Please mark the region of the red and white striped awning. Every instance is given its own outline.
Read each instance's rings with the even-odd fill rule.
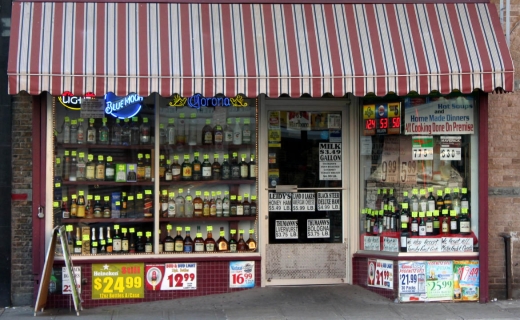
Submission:
[[[352,92],[356,97],[368,94],[384,95],[390,92],[403,95],[413,92],[425,95],[435,90],[445,94],[457,89],[466,94],[477,88],[487,92],[500,88],[506,91],[513,91],[514,68],[500,23],[495,5],[486,3],[442,4],[217,4],[13,2],[8,71],[10,95],[24,90],[31,94],[47,91],[56,96],[67,90],[78,96],[90,91],[99,96],[110,91],[120,96],[133,92],[146,96],[155,91],[166,97],[176,93],[186,97],[198,92],[205,96],[244,94],[252,98],[262,93],[274,98],[285,93],[295,98],[307,93],[317,98],[328,92],[337,97]]]

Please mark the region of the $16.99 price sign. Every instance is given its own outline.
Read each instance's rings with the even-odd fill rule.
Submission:
[[[255,285],[255,261],[231,261],[230,264],[229,275],[230,273],[230,288],[253,288]]]

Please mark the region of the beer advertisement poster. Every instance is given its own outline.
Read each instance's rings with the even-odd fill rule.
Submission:
[[[393,261],[388,260],[374,259],[369,259],[368,264],[368,277],[367,282],[368,286],[381,288],[386,289],[393,289],[393,282],[394,278],[393,273]]]
[[[129,299],[144,298],[144,263],[107,263],[103,264],[92,264],[92,299]]]
[[[454,297],[454,300],[471,301],[479,301],[479,285],[480,277],[479,260],[454,260],[453,265],[454,279],[459,279],[459,284],[461,293],[460,297]],[[454,287],[458,284],[454,283]]]
[[[444,260],[440,261],[427,261],[427,276],[426,280],[427,296],[428,301],[437,301],[452,300],[453,288],[453,261]]]
[[[399,274],[398,282],[399,296],[399,302],[427,301],[426,288],[426,261],[400,261],[398,266]]]

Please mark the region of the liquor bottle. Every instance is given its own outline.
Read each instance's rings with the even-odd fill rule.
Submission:
[[[72,194],[71,197],[71,205],[70,214],[71,218],[77,218],[77,196],[74,194]]]
[[[223,156],[223,160],[224,158],[221,168],[222,177],[221,175],[222,180],[227,180],[231,179],[231,167],[228,161],[228,154],[224,154]]]
[[[94,127],[95,119],[91,118],[89,120],[89,126],[87,130],[87,144],[96,144],[97,141],[96,136],[96,128]]]
[[[194,155],[194,160],[192,163],[192,180],[195,181],[200,181],[202,178],[202,171],[201,164],[198,158],[199,158],[199,152],[195,152]]]
[[[167,253],[176,251],[175,248],[175,242],[171,235],[172,226],[169,223],[167,226],[167,235],[164,240],[164,252],[168,252]]]
[[[154,210],[153,209],[153,199],[152,190],[150,189],[146,189],[148,190],[145,190],[143,205],[144,216],[145,218],[149,218],[153,217]]]
[[[181,146],[186,144],[186,130],[185,125],[186,127],[185,115],[184,113],[180,113],[179,116],[179,122],[177,126],[176,144],[182,145]]]
[[[109,129],[107,125],[107,118],[102,118],[102,125],[99,129],[98,136],[99,140],[99,144],[104,144],[102,145],[109,144],[109,140],[110,134]]]
[[[114,233],[113,242],[113,253],[118,254],[122,252],[122,240],[120,236],[119,235],[119,225],[114,225],[115,235]]]
[[[406,191],[403,192],[403,197],[401,203],[406,203],[408,204],[408,208],[410,208],[410,200],[408,196],[408,192]]]
[[[239,230],[239,239],[237,243],[237,251],[247,251],[248,249],[248,247],[243,237],[244,230]]]
[[[236,215],[239,216],[243,216],[244,214],[244,208],[242,200],[242,196],[237,196],[236,207]]]
[[[378,188],[377,193],[375,208],[376,210],[383,209],[384,204],[383,197],[383,192],[380,188],[379,190]]]
[[[137,158],[137,181],[140,182],[145,181],[145,167],[144,158],[142,153],[138,153]]]
[[[407,224],[411,221],[409,220],[410,216],[410,213],[408,205],[408,203],[404,202],[400,204],[402,208],[401,211],[401,215],[400,217],[401,223],[405,223]]]
[[[240,166],[238,162],[238,156],[237,152],[233,152],[231,162],[231,179],[236,180],[236,179],[240,179]]]
[[[411,231],[411,235],[414,236],[418,236],[419,234],[419,222],[417,218],[418,217],[418,213],[414,211],[412,211]]]
[[[429,236],[434,235],[433,222],[432,215],[433,217],[433,212],[431,211],[427,211],[426,214],[426,223],[425,221],[426,229],[426,235]]]
[[[382,193],[382,197],[380,210],[384,210],[384,205],[388,205],[389,200],[388,193],[386,188],[384,188]]]
[[[193,198],[191,195],[190,189],[188,187],[186,198],[185,196],[184,203],[184,211],[183,216],[188,218],[192,218],[194,215],[194,203]],[[177,208],[179,208],[179,204],[176,199]]]
[[[69,253],[74,253],[74,249],[75,243],[73,239],[72,233],[73,231],[74,230],[72,225],[67,225],[66,227],[67,241],[67,245]]]
[[[252,195],[251,198],[251,216],[256,216],[257,212],[257,207],[256,198],[258,198],[254,195]]]
[[[469,212],[470,206],[469,201],[469,197],[467,193],[467,188],[462,188],[461,205],[461,210],[465,208],[466,209],[468,210],[468,214]]]
[[[249,165],[246,161],[246,154],[242,154],[241,156],[240,169],[240,178],[243,179],[249,179]]]
[[[76,181],[77,165],[76,149],[71,151],[70,164],[70,168],[69,181]]]
[[[84,152],[79,152],[79,155],[78,160],[76,166],[76,179],[79,181],[84,181],[86,178],[86,164],[84,158]]]
[[[98,155],[96,166],[95,175],[95,180],[102,181],[106,180],[105,179],[105,165],[104,156],[102,155]]]
[[[235,229],[231,229],[230,232],[229,249],[230,252],[235,253],[237,252],[237,242],[235,238],[236,234],[236,230]]]
[[[384,210],[379,210],[379,219],[378,234],[381,235],[383,233],[384,229],[383,225],[384,221],[384,217],[383,219],[384,214]]]
[[[63,160],[64,160],[63,167],[63,175],[62,177],[64,181],[69,181],[70,177],[70,162],[71,164],[70,152],[69,150],[65,150]]]
[[[400,216],[397,211],[397,208],[392,206],[391,209],[392,207],[391,223],[390,230],[394,232],[398,231],[398,230],[400,223]]]
[[[150,181],[152,180],[151,159],[151,155],[149,154],[145,154],[144,169],[145,167],[144,180],[146,181]]]
[[[76,235],[74,245],[74,251],[73,249],[74,254],[81,254],[82,252],[82,241],[81,236],[80,229],[78,226],[76,229]]]
[[[372,235],[377,236],[379,233],[379,221],[378,210],[372,210],[371,225],[371,231]]]
[[[157,234],[158,234],[159,241],[158,248],[159,253],[165,252],[164,251],[164,244],[161,240],[161,229],[159,229]],[[170,231],[171,229],[171,224],[170,226]],[[172,239],[173,241],[173,238]]]
[[[112,162],[112,158],[111,156],[107,156],[106,160],[105,171],[105,181],[115,181],[115,166]]]
[[[176,210],[175,193],[173,192],[169,192],[168,196],[167,211],[167,217],[176,217]]]
[[[62,198],[62,202],[61,207],[62,217],[63,219],[67,219],[71,217],[70,215],[70,211],[68,207],[68,198],[69,197],[65,196],[63,197]]]
[[[139,145],[140,143],[140,127],[138,123],[138,117],[132,117],[132,121],[130,127],[130,144],[133,145]]]
[[[93,196],[94,195],[91,194],[87,195],[87,199],[85,207],[85,218],[90,219],[94,218],[94,209]]]
[[[208,252],[214,252],[216,248],[216,243],[212,236],[212,226],[207,226],[207,236],[205,240],[204,241],[205,251]]]
[[[442,190],[438,190],[437,193],[436,206],[436,210],[439,210],[441,213],[444,208],[444,201],[443,192]]]
[[[457,215],[459,216],[461,212],[461,200],[459,196],[459,188],[455,188],[453,189],[454,195],[453,194],[452,204],[453,210],[455,210]]]
[[[120,120],[118,117],[115,122],[112,126],[111,142],[112,145],[121,145],[122,143],[122,128],[120,124]]]
[[[178,195],[175,199],[175,213],[176,217],[185,217],[185,200],[183,196],[183,190],[184,189],[180,188],[178,190]]]
[[[428,209],[428,201],[426,197],[426,190],[424,189],[420,189],[419,209],[420,212],[426,212]]]
[[[433,187],[429,187],[428,189],[429,195],[427,199],[427,204],[428,202],[427,208],[428,206],[427,211],[431,211],[432,212],[435,210],[436,200],[434,196],[433,195]]]
[[[459,226],[460,232],[458,232],[462,235],[470,235],[471,233],[471,221],[468,216],[468,209],[466,208],[461,208],[461,216],[459,220]]]
[[[169,145],[175,145],[176,143],[176,129],[174,123],[174,118],[169,118],[168,121],[168,125],[166,129],[167,133],[168,146]]]
[[[167,217],[169,216],[168,214],[169,210],[168,208],[169,206],[168,191],[165,189],[161,191],[160,200],[159,198],[160,204],[160,213],[161,217]]]
[[[110,197],[108,196],[104,196],[103,214],[103,218],[111,218],[111,212]]]
[[[79,190],[78,192],[77,209],[77,218],[85,218],[85,203],[84,192],[83,190]]]
[[[103,227],[99,227],[99,247],[98,252],[101,254],[106,254],[106,240],[104,239],[103,232]]]
[[[230,215],[230,204],[229,195],[229,191],[225,191],[224,193],[224,197],[222,201],[223,212],[223,216],[225,217],[229,217]]]
[[[159,161],[159,175],[160,181],[165,181],[165,174],[168,169],[170,169],[170,166],[166,164],[166,162],[164,154],[160,154]],[[171,178],[171,175],[170,176]],[[171,179],[170,180],[171,182]]]
[[[151,233],[152,232],[148,231],[146,233],[145,251],[145,253],[152,253],[153,251],[153,245],[151,239]]]
[[[142,119],[142,123],[140,127],[140,136],[139,134],[141,144],[144,145],[150,144],[151,138],[151,131],[150,126],[148,122],[148,118],[147,117],[143,117]]]
[[[216,197],[216,192],[214,191],[211,192],[210,207],[210,211],[209,215],[212,217],[216,217],[217,215],[217,207],[216,200],[215,195]]]
[[[249,201],[249,194],[247,193],[244,194],[244,199],[242,205],[243,203],[243,208],[244,216],[251,216],[251,204]]]
[[[232,195],[230,196],[229,207],[229,216],[237,216],[237,206],[236,195]]]
[[[408,223],[402,222],[401,225],[400,245],[400,252],[407,252],[407,241],[410,236],[409,235],[407,224]]]
[[[433,213],[433,235],[439,235],[440,233],[440,225],[439,214],[439,210],[434,210]]]
[[[233,130],[232,125],[231,118],[227,118],[227,123],[224,129],[224,145],[231,145],[233,142]]]
[[[205,247],[204,240],[202,237],[202,232],[201,234],[200,226],[197,226],[196,238],[194,240],[194,252],[204,252]]]
[[[419,216],[420,220],[418,228],[418,235],[421,236],[426,236],[426,223],[425,212],[421,212],[423,211],[419,212]],[[412,223],[413,225],[413,222]]]
[[[96,195],[94,199],[95,201],[93,209],[94,213],[94,218],[102,218],[103,216],[103,210],[101,204],[101,197],[100,195]]]
[[[96,238],[95,228],[93,228],[91,229],[92,233],[90,241],[90,252],[92,255],[96,255],[98,252],[98,242]]]
[[[66,115],[64,119],[63,130],[63,143],[67,144],[70,143],[71,130],[70,126],[71,126],[70,122],[70,118],[67,116]]]
[[[167,137],[167,133],[163,123],[160,123],[159,126],[159,141],[160,145],[166,145],[168,142]]]
[[[384,205],[383,214],[383,227],[382,231],[387,231],[390,224],[389,222],[390,220],[390,213],[388,204],[386,204]]]
[[[191,113],[190,115],[190,119],[188,127],[188,145],[192,146],[197,145],[197,124],[196,113]]]
[[[366,208],[362,209],[362,214],[366,215],[365,216],[364,226],[363,229],[365,233],[369,234],[371,231],[371,209],[369,208]]]
[[[201,191],[196,191],[195,193],[195,197],[193,200],[193,216],[197,218],[202,217],[203,213],[203,201],[201,197]],[[188,190],[188,195],[189,193],[189,188]],[[188,197],[187,195],[186,199]]]
[[[183,252],[188,253],[189,253],[193,252],[194,248],[194,243],[190,235],[190,227],[185,227],[186,237],[185,235],[184,241]]]
[[[85,144],[85,130],[83,124],[84,120],[83,118],[79,118],[77,119],[78,123],[78,127],[76,136],[76,140],[78,144]]]
[[[138,231],[136,234],[137,237],[135,242],[135,246],[136,252],[140,253],[145,252],[145,243],[143,243],[143,235],[142,231]]]
[[[181,180],[186,181],[191,181],[193,176],[193,167],[189,160],[189,156],[190,155],[186,154],[184,156],[184,162],[182,163],[181,174]]]
[[[213,144],[217,146],[222,146],[224,141],[224,133],[223,128],[218,121],[213,128],[212,136],[213,138]]]
[[[206,118],[204,127],[202,129],[202,145],[213,145],[213,139],[214,141],[213,134],[213,129],[211,126],[211,120]]]
[[[174,251],[177,252],[183,252],[184,248],[184,240],[181,235],[182,229],[182,227],[176,227],[177,234],[175,238],[173,239],[174,241]]]
[[[181,179],[181,167],[179,163],[178,162],[179,158],[176,154],[173,158],[173,162],[171,165],[172,180],[175,181],[180,181]],[[191,177],[190,178],[191,180]]]
[[[110,227],[107,227],[107,236],[106,243],[107,241],[106,250],[108,254],[109,252],[109,254],[113,252],[113,240],[110,233]]]
[[[244,124],[242,128],[242,144],[247,145],[251,144],[252,137],[252,134],[250,126],[250,120],[249,118],[245,118],[244,120]]]
[[[417,195],[418,193],[418,189],[414,188],[412,191],[412,196],[410,200],[411,210],[413,212],[418,212],[419,210],[419,199]]]
[[[62,181],[63,169],[60,157],[56,157],[55,160],[54,170],[55,182]]]
[[[449,210],[453,209],[452,203],[451,190],[450,188],[445,188],[444,203],[444,209],[448,209]]]
[[[450,211],[450,234],[459,234],[459,222],[457,212],[453,209],[451,210]]]
[[[233,145],[241,145],[242,143],[242,130],[240,126],[240,118],[235,118],[235,125],[233,129]]]
[[[448,215],[449,211],[448,209],[443,209],[442,212],[441,232],[442,235],[448,235],[450,234],[449,225]]]
[[[229,244],[225,237],[224,227],[220,227],[220,236],[216,243],[217,251],[221,252],[230,250],[229,249]]]
[[[122,127],[121,136],[121,144],[125,146],[127,146],[131,145],[131,127],[129,122],[130,120],[129,118],[125,118],[124,121],[124,123]]]
[[[249,179],[255,180],[257,176],[257,167],[254,154],[252,154],[250,155],[249,170],[248,168],[249,175]]]
[[[168,182],[171,181],[173,181],[172,167],[169,159],[167,159],[166,162],[165,169],[164,180]],[[179,167],[179,171],[180,173],[180,169]],[[180,178],[180,174],[178,177]]]
[[[215,153],[214,156],[214,161],[212,165],[211,166],[211,175],[213,180],[220,180],[221,178],[221,165],[219,162],[219,154]]]
[[[249,251],[256,251],[257,244],[254,236],[254,229],[250,229],[249,232],[249,237],[247,241],[246,240],[246,244],[247,246]]]
[[[207,191],[204,192],[203,207],[202,212],[202,216],[207,217],[211,216],[210,215],[210,205],[209,192]]]
[[[210,162],[209,161],[209,156],[208,154],[204,154],[203,159],[204,159],[202,165],[201,164],[202,176],[202,180],[212,180],[213,176],[212,175],[212,166]]]
[[[394,194],[394,189],[392,188],[390,189],[389,190],[388,205],[393,207],[396,208],[397,208],[397,200]]]

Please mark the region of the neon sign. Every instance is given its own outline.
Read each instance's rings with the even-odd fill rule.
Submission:
[[[141,104],[144,98],[140,96],[135,93],[131,93],[124,97],[118,97],[112,93],[107,93],[105,96],[105,113],[121,119],[134,117],[141,109]]]
[[[60,104],[67,108],[72,110],[76,110],[76,111],[81,109],[81,104],[83,100],[87,99],[96,98],[95,94],[91,92],[87,92],[84,97],[80,97],[73,95],[73,93],[69,91],[64,91],[61,96],[58,97],[58,102],[59,100]]]
[[[177,94],[173,96],[173,100],[169,102],[169,106],[176,107],[182,107],[187,106],[198,109],[202,107],[245,107],[249,105],[245,102],[245,98],[241,95],[237,95],[235,98],[223,97],[204,97],[200,94],[196,94],[192,96],[187,98],[183,98]]]

